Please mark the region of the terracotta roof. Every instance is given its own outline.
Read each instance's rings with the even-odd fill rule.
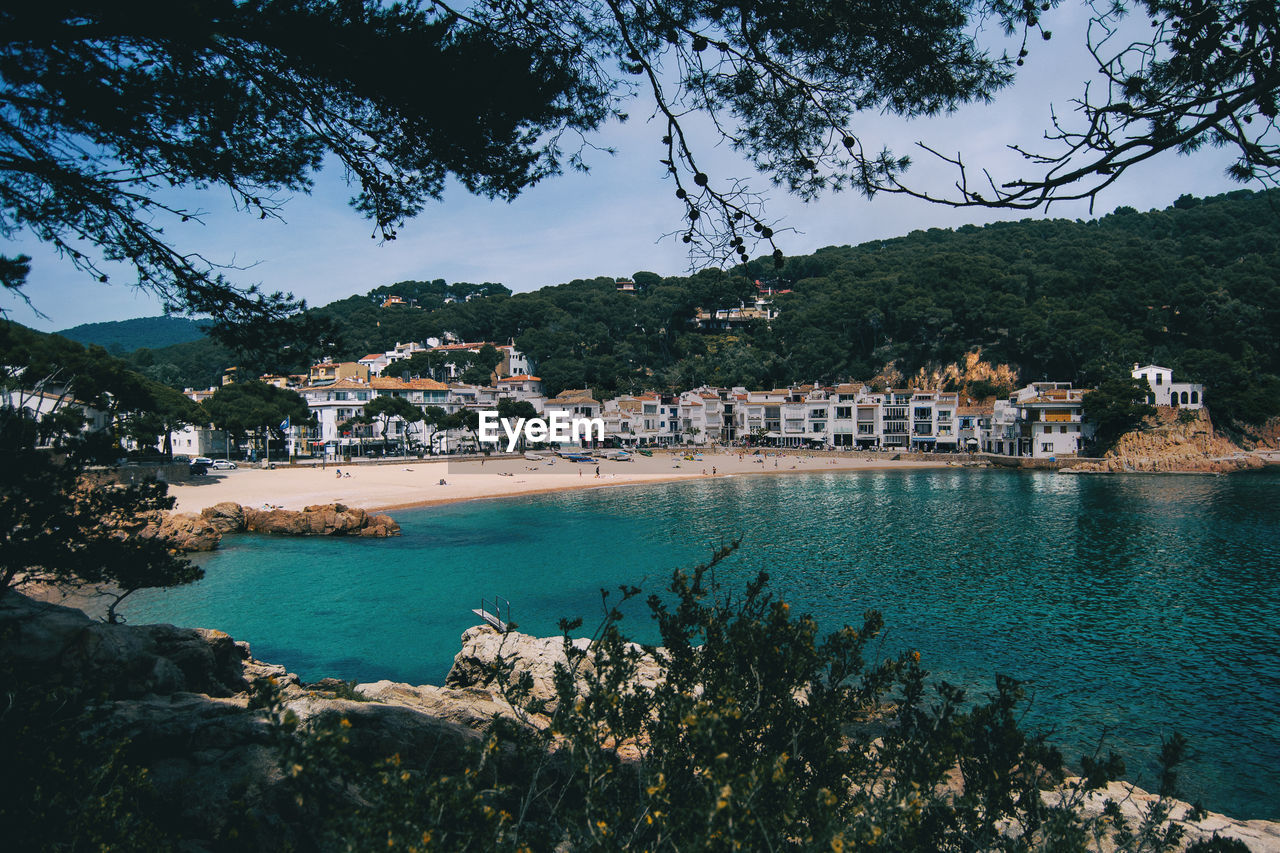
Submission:
[[[386,355],[383,353],[373,353],[363,357],[358,361],[375,360],[383,357]]]
[[[516,382],[528,380],[529,381],[541,381],[540,377],[529,375],[513,375],[511,376],[498,379],[499,382]]]
[[[431,351],[450,351],[473,350],[477,350],[491,342],[481,342],[479,343],[460,343],[443,345],[431,348]]]
[[[299,390],[305,391],[310,390],[369,390],[372,386],[366,382],[360,382],[349,379],[343,379],[336,381],[304,386]]]
[[[701,406],[704,404],[698,399],[683,400],[681,404]]]
[[[401,390],[448,390],[448,386],[430,379],[418,379],[406,380],[390,377],[374,377],[368,382],[362,382],[346,379],[326,384],[306,386],[300,390],[378,390],[382,391]]]
[[[370,380],[369,386],[379,390],[434,390],[439,391],[448,390],[448,386],[432,379],[424,378],[406,380],[390,377],[375,377]]]

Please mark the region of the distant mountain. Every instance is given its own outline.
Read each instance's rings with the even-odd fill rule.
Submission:
[[[97,344],[115,353],[127,353],[144,347],[152,349],[204,339],[204,329],[211,324],[211,320],[168,316],[158,316],[145,318],[84,324],[55,333],[84,345]]]

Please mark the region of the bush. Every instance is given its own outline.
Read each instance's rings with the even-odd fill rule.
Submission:
[[[897,851],[1100,850],[1106,837],[1128,851],[1174,849],[1182,830],[1161,828],[1169,803],[1161,797],[1137,826],[1130,826],[1114,803],[1099,818],[1086,817],[1078,808],[1085,795],[1124,770],[1119,758],[1082,758],[1083,778],[1066,784],[1062,756],[1042,739],[1019,729],[1023,694],[1017,680],[998,676],[994,693],[976,701],[946,682],[930,687],[918,653],[871,659],[883,629],[879,613],[867,612],[861,624],[821,636],[812,617],[795,615],[768,592],[764,574],[735,596],[724,595],[713,582],[715,566],[733,550],[729,546],[704,565],[674,576],[669,599],[648,598],[664,646],[648,650],[625,641],[615,606],[583,651],[568,642],[573,623],[563,624],[568,665],[557,669],[555,707],[531,698],[531,677],[513,678],[510,661],[494,667],[504,694],[520,710],[516,720],[496,719],[462,766],[413,766],[398,756],[356,761],[345,747],[352,723],[342,718],[299,733],[283,763],[301,808],[297,823],[310,829],[318,846],[351,849],[598,850],[834,850],[872,848]],[[1170,796],[1183,743],[1175,739],[1163,754]],[[636,680],[645,656],[656,658],[662,675],[655,684]],[[295,725],[268,692],[265,701],[286,730]]]

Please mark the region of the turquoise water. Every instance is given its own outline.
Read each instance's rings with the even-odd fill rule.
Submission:
[[[284,664],[303,677],[441,683],[481,596],[505,595],[523,632],[552,636],[561,617],[581,616],[592,627],[601,613],[599,590],[627,583],[660,590],[674,568],[692,565],[723,541],[742,535],[745,545],[720,572],[731,589],[763,568],[772,574],[776,592],[832,629],[879,607],[890,630],[884,654],[915,647],[935,676],[985,692],[997,671],[1031,681],[1030,726],[1049,730],[1072,762],[1101,738],[1126,757],[1131,780],[1154,788],[1154,757],[1161,737],[1179,730],[1193,742],[1183,788],[1213,809],[1248,818],[1280,818],[1280,508],[1280,475],[1221,477],[1090,477],[949,469],[759,477],[595,490],[396,512],[405,535],[392,541],[229,537],[220,551],[205,557],[206,579],[186,589],[140,592],[126,605],[129,619],[217,627],[252,643],[256,657]],[[624,624],[637,639],[655,639],[638,606]]]

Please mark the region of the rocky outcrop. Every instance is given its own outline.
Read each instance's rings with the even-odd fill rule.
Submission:
[[[400,527],[389,517],[382,514],[370,514],[362,509],[348,507],[342,504],[310,505],[299,511],[281,509],[259,510],[242,508],[243,530],[250,532],[279,535],[353,535],[379,537],[399,535]]]
[[[162,515],[159,519],[147,524],[137,535],[144,537],[158,537],[167,541],[173,549],[184,552],[198,552],[214,550],[222,539],[222,531],[212,524],[203,515],[191,513],[171,513]]]
[[[555,672],[557,665],[568,665],[563,637],[539,638],[515,632],[500,632],[488,625],[480,625],[468,629],[462,636],[462,646],[445,680],[446,686],[457,688],[492,688],[500,660],[510,667],[510,677],[513,681],[528,673],[532,682],[530,698],[546,702],[549,711],[556,708]],[[638,653],[636,684],[650,688],[657,686],[660,676],[660,666],[653,655],[637,644],[628,644],[629,650]],[[583,685],[585,678],[594,673],[594,661],[590,654],[579,662],[578,685]],[[590,645],[586,638],[572,640],[572,646],[585,651]]]
[[[199,513],[216,529],[222,534],[241,532],[245,529],[245,516],[243,507],[237,503],[231,502],[222,502],[204,509]]]
[[[1215,433],[1207,410],[1179,410],[1161,407],[1156,415],[1139,429],[1123,435],[1102,460],[1082,463],[1061,470],[1065,473],[1228,473],[1262,468],[1262,460]],[[1183,411],[1195,416],[1187,418]]]
[[[153,513],[139,519],[133,529],[125,531],[126,535],[163,538],[175,550],[185,552],[213,551],[219,544],[223,535],[248,532],[278,535],[307,535],[383,537],[400,535],[400,526],[387,515],[336,504],[307,506],[301,511],[278,509],[255,510],[232,502],[221,502],[198,513]]]

